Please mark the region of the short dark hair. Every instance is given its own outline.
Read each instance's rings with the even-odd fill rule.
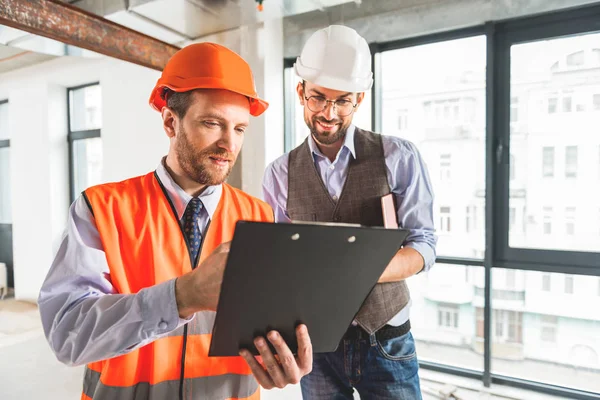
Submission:
[[[161,97],[166,101],[167,107],[171,109],[179,118],[184,118],[188,110],[190,103],[192,94],[194,90],[183,92],[176,92],[170,89],[165,87],[162,92]]]

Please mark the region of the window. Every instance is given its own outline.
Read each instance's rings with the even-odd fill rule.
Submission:
[[[518,120],[519,101],[519,97],[511,97],[510,110],[510,122],[517,122]]]
[[[565,156],[565,176],[569,178],[576,177],[577,175],[578,154],[578,150],[577,146],[567,146]]]
[[[451,230],[451,224],[450,207],[440,207],[440,230],[443,232],[450,232]]]
[[[476,206],[471,205],[466,207],[466,231],[467,233],[475,231],[477,228],[477,210]]]
[[[484,309],[480,307],[479,307],[477,308],[476,309],[476,337],[482,339],[484,338]]]
[[[510,176],[510,180],[514,180],[516,176],[515,165],[515,158],[513,154],[510,154],[509,162]]]
[[[573,294],[574,292],[574,277],[570,275],[566,275],[568,276],[565,276],[565,293],[568,294]]]
[[[398,111],[398,130],[402,131],[408,129],[408,110],[404,109]]]
[[[575,207],[567,207],[565,210],[565,230],[567,235],[574,235],[575,233],[575,215],[576,211]]]
[[[572,110],[572,97],[570,96],[564,96],[562,100],[562,111],[565,112],[571,112]]]
[[[512,231],[515,226],[516,222],[516,210],[514,207],[510,207],[509,212],[509,230]]]
[[[485,141],[486,83],[486,39],[484,35],[480,35],[402,48],[381,52],[379,58],[379,106],[382,133],[401,136],[415,144],[428,166],[435,194],[433,208],[436,212],[435,228],[442,233],[451,228],[453,232],[469,230],[469,240],[459,241],[450,235],[443,235],[438,240],[436,248],[438,256],[461,257],[472,257],[485,249],[485,228],[483,215],[485,208],[485,168],[486,162]],[[477,223],[471,216],[465,217],[464,213],[470,205],[476,206],[479,214]],[[440,208],[450,205],[457,220],[450,221],[450,214],[439,215]],[[404,119],[399,119],[399,110],[406,111],[408,129],[399,131],[399,125],[404,126]],[[465,219],[471,220],[466,227]]]
[[[543,147],[542,166],[542,173],[543,177],[554,177],[554,147]]]
[[[548,112],[549,114],[553,114],[557,112],[558,103],[558,99],[556,97],[552,97],[548,99]]]
[[[9,105],[7,101],[0,101],[0,224],[10,224],[12,220],[10,172],[10,145],[8,121],[8,109]]]
[[[543,216],[543,232],[546,236],[552,234],[552,227],[553,211],[552,207],[544,207],[543,210],[544,215]]]
[[[544,273],[542,276],[542,291],[551,291],[551,275],[548,273]]]
[[[447,181],[451,179],[451,154],[441,154],[440,157],[440,180],[445,181]]]
[[[540,340],[547,342],[556,342],[558,318],[557,316],[547,315],[541,315],[541,335]]]
[[[600,94],[594,94],[593,97],[593,109],[597,111],[600,111]]]
[[[71,164],[71,201],[75,200],[81,192],[90,186],[101,183],[103,162],[101,137],[102,113],[101,89],[99,83],[68,89],[69,113],[69,137]]]
[[[522,343],[523,332],[522,329],[522,313],[520,312],[505,310],[499,310],[495,309],[493,313],[493,320],[494,338],[497,342],[504,343]]]
[[[450,328],[457,329],[459,325],[459,310],[457,306],[453,305],[438,305],[438,326],[444,328]]]

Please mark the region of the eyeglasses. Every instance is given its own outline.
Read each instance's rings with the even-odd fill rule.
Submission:
[[[357,105],[352,103],[352,101],[344,99],[333,100],[329,100],[321,96],[314,96],[308,97],[304,96],[307,103],[308,108],[313,112],[320,112],[326,109],[328,103],[333,103],[333,110],[337,115],[341,117],[350,115],[354,110]]]

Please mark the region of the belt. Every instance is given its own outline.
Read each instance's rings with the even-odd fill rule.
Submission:
[[[410,319],[403,324],[399,326],[384,325],[382,328],[375,332],[375,335],[378,341],[383,341],[394,338],[404,335],[411,330]],[[369,338],[369,334],[363,329],[359,326],[350,326],[344,335],[343,339],[352,340],[364,338],[366,339]]]

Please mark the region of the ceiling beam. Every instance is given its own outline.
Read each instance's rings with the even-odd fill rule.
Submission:
[[[162,70],[169,59],[179,48],[170,44],[166,43],[70,5],[56,0],[1,0],[0,5],[0,23],[11,27],[49,38],[71,45],[157,70]]]

